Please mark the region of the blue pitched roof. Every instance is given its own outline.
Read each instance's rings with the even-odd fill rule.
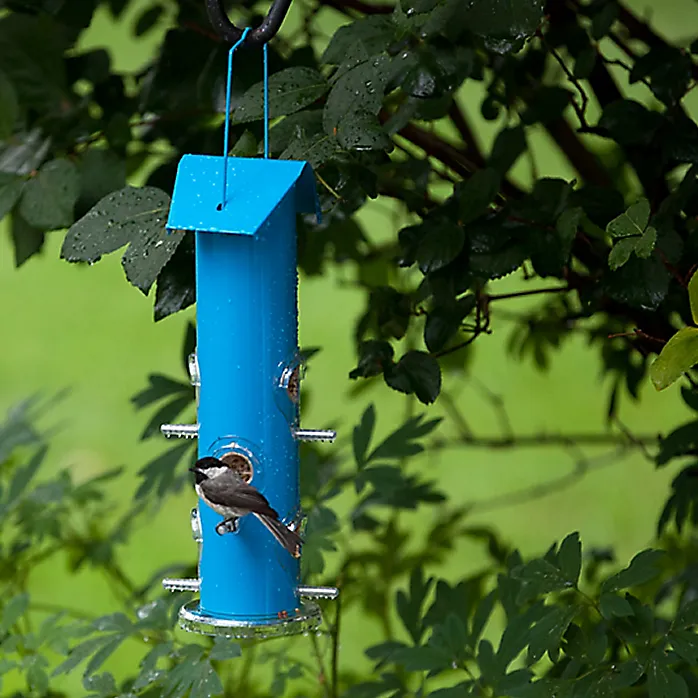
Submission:
[[[254,235],[274,211],[280,202],[289,194],[294,196],[296,213],[315,213],[319,218],[319,208],[312,169],[309,164],[300,161],[229,157],[228,162],[226,206],[218,210],[223,198],[223,156],[192,155],[188,154],[180,158],[167,225],[169,229],[190,230],[248,235]]]

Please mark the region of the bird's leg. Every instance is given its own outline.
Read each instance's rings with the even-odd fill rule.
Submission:
[[[226,533],[231,533],[237,532],[238,528],[238,517],[232,517],[225,520],[216,525],[215,529],[218,535],[223,535]]]

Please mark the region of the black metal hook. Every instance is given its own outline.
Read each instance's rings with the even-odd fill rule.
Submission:
[[[249,32],[243,46],[261,46],[273,38],[278,32],[290,6],[292,0],[274,0],[268,13],[261,25]],[[236,27],[229,19],[224,9],[222,0],[207,0],[207,11],[211,24],[219,36],[227,43],[235,43],[241,38],[243,30]]]

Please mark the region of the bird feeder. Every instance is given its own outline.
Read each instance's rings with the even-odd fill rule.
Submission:
[[[198,437],[198,457],[216,456],[262,492],[285,524],[296,531],[301,525],[299,490],[299,440],[334,440],[335,432],[299,428],[299,400],[302,363],[298,347],[296,240],[296,214],[319,211],[312,168],[305,162],[185,154],[179,163],[167,228],[195,232],[197,315],[197,349],[190,361],[190,376],[197,387],[198,425],[162,425],[166,436]],[[317,605],[302,598],[335,597],[336,588],[300,587],[299,561],[282,548],[254,516],[243,516],[235,530],[220,531],[222,517],[200,501],[191,518],[194,537],[200,544],[199,579],[163,581],[165,589],[199,591],[200,598],[181,607],[180,622],[184,628],[206,634],[233,637],[267,637],[304,632],[321,621]]]

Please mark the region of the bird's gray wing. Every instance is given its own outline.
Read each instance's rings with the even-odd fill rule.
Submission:
[[[238,478],[231,476],[225,475],[205,480],[199,486],[204,494],[212,503],[226,507],[247,510],[252,513],[256,513],[268,516],[274,519],[278,518],[277,512],[272,508],[267,500],[257,489]]]

